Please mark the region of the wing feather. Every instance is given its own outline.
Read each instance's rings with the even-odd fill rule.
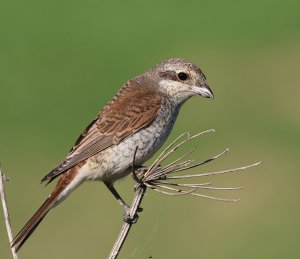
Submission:
[[[76,165],[82,161],[114,145],[116,145],[135,132],[149,125],[156,117],[160,108],[161,100],[160,95],[152,88],[147,88],[137,84],[133,81],[129,81],[118,93],[100,112],[97,117],[87,127],[76,141],[68,156],[56,167],[42,179],[42,182],[47,181],[49,183],[58,176]]]

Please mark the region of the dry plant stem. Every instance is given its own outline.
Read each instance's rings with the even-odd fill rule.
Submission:
[[[164,161],[181,146],[195,138],[201,135],[212,132],[216,132],[215,131],[214,129],[210,129],[196,134],[191,137],[189,132],[186,132],[182,134],[173,141],[158,157],[155,161],[150,167],[148,171],[148,172],[145,173],[145,177],[146,179],[149,173],[150,172],[154,172],[160,165],[163,161]],[[179,141],[182,137],[187,136],[187,138],[175,145],[175,143]]]
[[[151,174],[151,177],[148,177],[147,180],[152,180],[159,177],[160,176],[166,175],[172,173],[183,171],[197,167],[198,167],[205,164],[210,162],[228,153],[229,149],[226,149],[226,150],[213,157],[210,158],[204,161],[190,165],[188,164],[192,163],[192,160],[189,160],[185,162],[180,163],[168,168],[165,167],[161,170],[160,170],[156,173]],[[167,177],[167,179],[174,179],[171,177]]]
[[[155,191],[165,195],[175,196],[188,195],[225,202],[232,202],[239,201],[239,199],[233,199],[217,197],[209,195],[201,194],[195,192],[203,189],[211,191],[216,190],[233,191],[242,189],[244,187],[219,187],[211,186],[211,183],[185,183],[177,182],[177,180],[193,179],[205,176],[221,175],[244,170],[257,165],[261,163],[260,162],[232,169],[205,173],[177,175],[169,176],[172,174],[192,169],[213,161],[228,153],[228,149],[201,162],[196,163],[190,159],[183,161],[188,156],[195,151],[195,148],[163,167],[162,163],[174,153],[179,148],[188,142],[197,137],[206,133],[213,132],[215,131],[212,129],[191,136],[188,132],[183,133],[170,144],[147,169],[147,170],[140,168],[135,171],[135,158],[138,147],[136,147],[133,158],[132,167],[133,178],[136,182],[135,192],[135,196],[132,203],[129,218],[134,218],[141,203],[147,187]],[[118,255],[133,223],[123,223],[121,230],[108,258],[109,259],[117,258]],[[175,180],[175,182],[170,182],[170,180]]]
[[[9,240],[9,243],[11,243],[13,239],[12,229],[11,227],[9,214],[7,205],[5,192],[4,185],[4,181],[5,181],[9,180],[2,174],[1,167],[0,170],[0,192],[2,205],[4,214],[4,218],[8,236]],[[12,254],[14,259],[18,259],[18,256],[16,252],[15,253],[15,248],[11,248]]]
[[[130,230],[131,229],[132,223],[128,223],[124,222],[121,229],[117,239],[107,259],[116,259],[121,249]],[[144,196],[144,194],[146,190],[146,185],[140,184],[139,183],[135,189],[135,195],[133,201],[131,205],[130,215],[132,218],[137,214],[137,210],[139,207],[141,203]]]

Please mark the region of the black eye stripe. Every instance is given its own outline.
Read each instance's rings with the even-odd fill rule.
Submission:
[[[177,74],[179,80],[184,81],[188,79],[188,75],[187,74],[183,72],[179,72],[178,75]]]
[[[176,81],[174,80],[178,80],[176,72],[172,71],[163,71],[165,72],[160,72],[160,76],[163,78],[172,80]]]

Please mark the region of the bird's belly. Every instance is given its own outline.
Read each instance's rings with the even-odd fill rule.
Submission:
[[[155,153],[164,143],[171,131],[177,116],[170,115],[161,118],[157,118],[150,126],[142,129],[128,137],[120,143],[97,154],[89,159],[88,163],[89,171],[87,178],[89,180],[101,180],[109,182],[113,182],[127,175],[131,172],[131,167],[133,162],[133,158],[136,147],[137,149],[135,160],[135,165],[141,165],[154,155]]]

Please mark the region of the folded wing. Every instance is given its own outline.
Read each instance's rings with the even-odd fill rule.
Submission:
[[[157,116],[161,103],[161,99],[158,93],[153,89],[149,87],[147,88],[130,81],[118,92],[118,93],[100,112],[97,117],[89,125],[80,136],[77,140],[74,146],[70,151],[69,155],[56,167],[47,175],[42,180],[42,182],[47,181],[49,183],[58,176],[76,165],[82,161],[114,145],[116,145],[135,132],[149,125]]]

